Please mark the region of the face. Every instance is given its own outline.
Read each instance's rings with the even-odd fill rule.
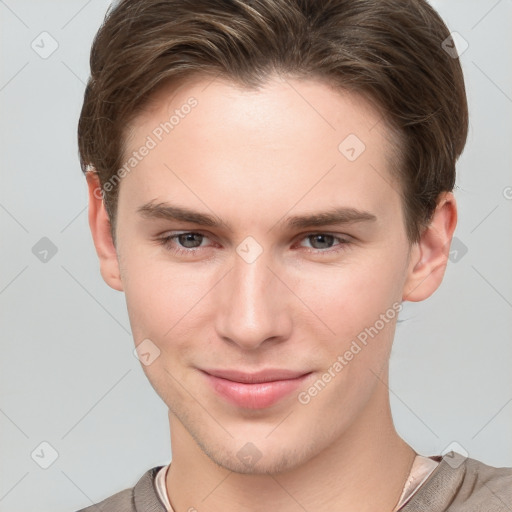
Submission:
[[[142,365],[149,380],[169,408],[172,421],[178,422],[214,462],[234,472],[253,473],[290,469],[307,460],[375,416],[388,391],[379,378],[384,380],[396,322],[410,265],[410,254],[398,185],[393,179],[391,137],[379,114],[358,96],[333,90],[321,82],[275,78],[258,90],[241,89],[226,81],[197,80],[172,91],[160,91],[146,111],[135,120],[127,140],[126,161],[137,151],[137,163],[125,174],[120,185],[117,222],[117,248],[121,278],[136,346],[144,341],[152,364]],[[263,370],[287,370],[290,375],[267,375],[267,384],[237,384],[231,381],[244,379],[232,371],[254,374]],[[251,466],[242,459],[245,452],[260,459]],[[224,379],[210,375],[225,371]]]

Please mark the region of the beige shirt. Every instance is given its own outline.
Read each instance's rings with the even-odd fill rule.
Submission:
[[[404,487],[400,502],[395,511],[404,512],[512,512],[512,467],[493,467],[452,451],[442,456],[420,457],[414,465]],[[164,512],[171,510],[165,487],[165,476],[168,466],[157,466],[145,472],[134,487],[125,489],[94,505],[83,508],[79,512],[150,512]],[[430,459],[438,465],[431,471],[433,464],[426,459]],[[162,504],[167,501],[167,508]]]
[[[393,512],[397,512],[415,493],[435,469],[439,463],[427,457],[417,455],[413,462],[410,473],[404,487],[399,501]],[[167,512],[174,512],[170,503],[166,487],[166,475],[170,464],[161,468],[158,472],[155,478],[155,485],[157,493],[160,499],[165,506]]]

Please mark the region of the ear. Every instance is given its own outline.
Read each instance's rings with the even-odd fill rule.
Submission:
[[[430,223],[423,231],[419,240],[411,248],[409,267],[407,278],[403,290],[403,300],[414,302],[424,300],[432,295],[442,282],[448,260],[451,242],[457,221],[457,209],[454,195],[450,192],[444,192],[438,197],[437,206]]]
[[[89,195],[89,210],[88,214],[89,224],[97,254],[99,258],[101,275],[106,283],[115,290],[123,291],[117,254],[110,230],[110,221],[103,200],[103,194],[97,173],[93,170],[86,173]]]

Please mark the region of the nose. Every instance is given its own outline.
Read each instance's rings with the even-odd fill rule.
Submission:
[[[226,341],[233,343],[246,350],[258,349],[263,343],[278,342],[290,337],[292,326],[292,313],[290,308],[293,307],[292,295],[285,285],[278,269],[272,263],[267,253],[263,252],[255,261],[247,260],[235,253],[232,268],[219,285],[216,308],[216,322],[217,334]]]

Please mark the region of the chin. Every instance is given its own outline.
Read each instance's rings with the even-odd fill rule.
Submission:
[[[268,439],[255,440],[255,442],[231,439],[228,446],[217,444],[206,444],[204,439],[196,441],[204,453],[218,466],[238,474],[262,475],[283,473],[294,469],[314,457],[322,449],[312,442],[305,443],[301,442],[294,442],[293,437],[287,437],[290,446],[286,446],[282,438],[276,440],[272,442]]]
[[[212,461],[223,468],[238,474],[262,475],[275,474],[292,470],[303,462],[296,454],[278,453],[274,451],[265,455],[260,452],[260,458],[255,454],[253,463],[248,460],[244,463],[245,456],[237,452],[229,453],[223,452],[211,453],[206,452]]]

